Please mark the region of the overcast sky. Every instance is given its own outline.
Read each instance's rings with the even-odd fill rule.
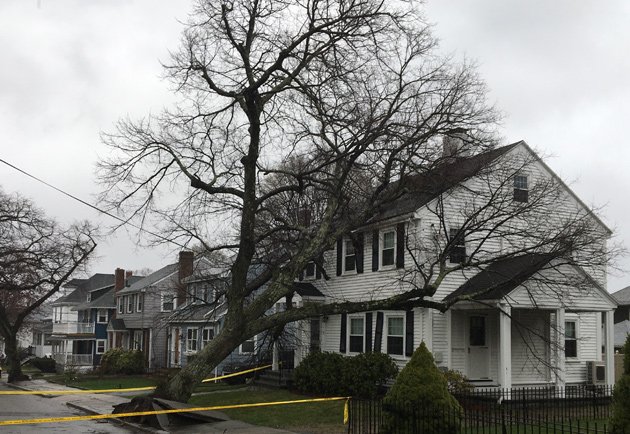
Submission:
[[[539,0],[429,0],[425,7],[444,52],[476,60],[490,90],[490,98],[506,115],[502,132],[506,144],[522,139],[548,157],[547,162],[587,204],[603,207],[600,216],[615,231],[620,241],[630,240],[630,204],[628,200],[630,148],[626,144],[626,127],[630,120],[630,4],[627,0]],[[168,60],[168,51],[177,48],[182,21],[190,9],[191,0],[1,0],[0,5],[0,158],[5,160],[79,197],[92,200],[99,187],[94,183],[94,167],[97,156],[105,152],[98,133],[109,130],[120,116],[140,117],[168,105],[173,98],[161,76],[160,60]],[[123,230],[99,243],[98,258],[90,271],[110,273],[117,267],[129,269],[158,268],[175,259],[177,248],[154,250],[137,247],[134,235]],[[0,185],[7,192],[17,191],[31,198],[49,214],[65,222],[84,217],[106,226],[113,221],[1,164]],[[609,278],[609,292],[630,285],[630,274],[617,273]],[[625,267],[630,269],[630,260],[624,259]]]

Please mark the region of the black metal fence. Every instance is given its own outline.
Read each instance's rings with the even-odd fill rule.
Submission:
[[[401,433],[445,433],[490,434],[525,433],[529,434],[556,433],[597,434],[610,432],[608,420],[610,416],[612,387],[608,386],[582,386],[565,388],[547,387],[502,389],[490,388],[483,390],[476,389],[454,393],[462,408],[462,413],[452,412],[437,412],[433,409],[411,404],[395,405],[384,408],[382,400],[350,400],[348,432],[355,434],[375,434],[384,432]]]

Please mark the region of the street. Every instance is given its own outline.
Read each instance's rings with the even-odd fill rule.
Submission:
[[[82,413],[67,406],[68,396],[49,398],[33,395],[5,395],[0,397],[0,420],[71,416],[82,415]],[[127,433],[135,432],[113,423],[104,421],[79,421],[77,422],[51,423],[41,424],[6,426],[0,426],[0,433],[65,433],[71,431],[83,433],[107,434],[112,433]],[[0,380],[0,390],[15,390],[6,386],[4,382]]]

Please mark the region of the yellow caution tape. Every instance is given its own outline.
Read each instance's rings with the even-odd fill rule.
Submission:
[[[194,412],[246,408],[261,407],[305,403],[346,400],[346,405],[350,397],[332,397],[330,398],[316,398],[300,400],[282,401],[259,403],[244,404],[204,407],[197,407],[181,409],[156,410],[152,411],[122,413],[114,414],[102,414],[79,416],[58,417],[48,418],[28,419],[0,420],[0,426],[32,424],[51,423],[92,420],[118,418],[142,416]],[[345,419],[345,409],[344,411],[344,421]]]
[[[155,389],[155,386],[147,386],[145,387],[126,388],[106,389],[100,389],[84,390],[80,389],[70,390],[46,390],[10,391],[0,391],[0,395],[57,395],[80,394],[109,393],[131,392],[142,391],[150,391]],[[202,382],[218,381],[222,379],[233,377],[268,368],[273,365],[266,365],[263,366],[221,376],[204,379]]]

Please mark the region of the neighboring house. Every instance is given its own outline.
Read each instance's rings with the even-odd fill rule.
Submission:
[[[630,333],[630,285],[612,294],[619,305],[614,315],[615,331],[615,340],[614,344],[616,348],[621,348],[625,343],[627,337]]]
[[[52,354],[57,364],[59,370],[64,370],[68,367],[81,370],[86,370],[94,367],[100,359],[100,354],[101,347],[97,347],[96,328],[97,317],[92,315],[91,309],[85,309],[77,310],[76,308],[94,300],[114,287],[114,274],[95,274],[89,278],[81,280],[75,279],[64,287],[71,292],[51,303],[53,310],[53,325],[51,338],[52,344]]]
[[[38,357],[52,357],[52,341],[51,339],[53,328],[52,318],[48,318],[40,321],[33,324],[32,331],[33,336],[32,339],[32,354]]]
[[[613,314],[617,302],[607,293],[604,267],[586,270],[570,265],[553,266],[545,255],[524,253],[474,270],[448,275],[438,288],[433,300],[463,299],[444,313],[426,308],[416,308],[406,311],[381,311],[323,317],[320,324],[304,324],[302,328],[307,347],[316,339],[322,350],[350,355],[372,350],[387,353],[403,366],[423,340],[441,368],[460,371],[476,384],[508,388],[517,385],[549,384],[558,386],[586,382],[593,365],[605,365],[605,384],[613,384]],[[307,269],[302,282],[311,283],[324,295],[325,302],[344,300],[359,301],[406,291],[415,266],[410,251],[422,253],[434,240],[435,227],[450,227],[450,262],[459,264],[476,245],[459,234],[461,211],[470,204],[472,192],[486,187],[479,174],[488,167],[502,167],[503,162],[527,159],[535,162],[526,171],[503,181],[515,202],[528,202],[528,188],[540,180],[558,178],[523,141],[466,158],[454,158],[429,173],[410,178],[408,190],[362,229],[338,241],[335,249],[325,254],[324,265],[330,280],[320,279],[314,265]],[[561,183],[563,202],[558,201],[550,212],[557,213],[576,208],[588,213],[582,203],[568,187]],[[594,223],[603,234],[611,233],[596,216],[591,215]],[[567,280],[550,288],[541,283],[546,280],[560,282],[559,276]],[[587,283],[578,290],[573,286],[573,278]],[[508,243],[497,242],[495,249],[507,249]],[[436,209],[445,211],[439,219]]]
[[[170,346],[167,320],[178,306],[186,302],[185,285],[182,280],[193,274],[194,270],[211,267],[206,258],[195,259],[193,252],[182,251],[179,255],[179,262],[168,265],[129,285],[115,292],[116,306],[116,315],[107,327],[109,346],[140,350],[144,352],[146,367],[151,370],[168,366],[168,350]]]

